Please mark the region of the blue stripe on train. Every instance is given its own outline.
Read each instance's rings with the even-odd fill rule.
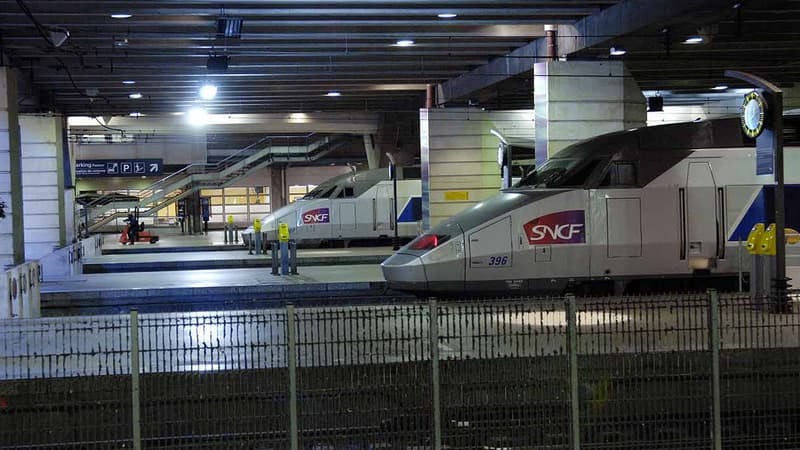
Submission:
[[[774,204],[774,186],[763,186],[729,239],[731,241],[746,240],[748,235],[752,228],[756,223],[763,223],[768,224],[774,222],[775,211]],[[785,219],[786,227],[800,230],[800,189],[800,185],[785,185]]]
[[[411,197],[401,213],[398,217],[398,222],[403,223],[410,223],[420,221],[422,217],[422,204],[421,197]]]

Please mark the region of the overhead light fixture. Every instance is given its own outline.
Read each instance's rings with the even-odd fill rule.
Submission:
[[[336,91],[331,91],[327,93],[326,96],[331,97],[337,97],[341,96],[341,93]]]
[[[177,111],[179,112],[172,112],[171,114],[175,116],[181,116],[185,115],[185,112],[181,111]]]
[[[140,117],[145,116],[145,114],[138,112],[132,112],[128,115],[131,117],[135,117],[136,118]]]
[[[695,35],[696,36],[690,36],[685,39],[684,44],[693,45],[701,44],[705,41],[703,37]]]
[[[113,13],[115,14],[111,14],[110,17],[116,19],[125,19],[130,18],[133,16],[131,14],[127,13]]]
[[[453,13],[440,13],[436,15],[438,18],[447,19],[451,19],[457,17],[457,14]]]
[[[409,39],[405,39],[403,40],[399,40],[396,42],[396,46],[402,47],[406,47],[413,46],[415,43],[415,41]]]
[[[140,99],[144,96],[139,92],[133,92],[135,93],[131,93],[127,96],[132,99]]]
[[[209,119],[208,112],[204,108],[194,107],[189,110],[187,114],[187,120],[190,125],[195,126],[202,126],[207,124]]]
[[[223,72],[227,70],[229,65],[229,56],[225,55],[209,55],[207,62],[207,69],[211,72]]]
[[[48,37],[52,45],[57,48],[62,46],[67,40],[70,36],[69,31],[63,28],[59,27],[50,27],[47,29],[48,33]]]
[[[136,84],[136,81],[134,80],[123,80],[122,83],[124,85],[132,85]]]
[[[241,39],[241,30],[243,19],[240,17],[228,17],[224,16],[217,19],[217,37],[221,37],[237,39]]]
[[[118,48],[126,48],[129,46],[129,42],[127,38],[120,38],[114,40],[114,46]]]
[[[623,47],[619,46],[615,46],[610,48],[609,53],[612,56],[621,56],[626,54],[627,52]]]
[[[728,89],[728,86],[726,85],[717,85],[712,88],[712,90],[719,91],[723,91]]]
[[[217,93],[217,86],[210,84],[206,84],[201,87],[199,91],[199,95],[205,100],[210,100],[214,99]]]

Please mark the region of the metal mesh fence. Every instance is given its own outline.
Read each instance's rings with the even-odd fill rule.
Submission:
[[[130,333],[128,316],[93,316],[78,318],[3,321],[0,327],[0,448],[59,449],[77,442],[85,450],[131,447],[131,422]]]
[[[720,330],[721,334],[720,377],[722,429],[722,444],[724,448],[759,449],[800,448],[800,389],[798,385],[800,370],[800,314],[782,314],[771,312],[775,304],[768,299],[760,299],[753,301],[747,296],[731,296],[720,301]]]
[[[310,308],[230,312],[78,317],[0,322],[0,448],[250,448],[254,449],[491,448],[569,449],[800,448],[800,351],[800,315],[774,312],[768,302],[752,302],[749,297],[697,294],[638,297],[521,299],[328,308]]]

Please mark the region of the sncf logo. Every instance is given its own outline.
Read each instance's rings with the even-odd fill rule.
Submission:
[[[585,219],[583,210],[572,210],[554,213],[539,217],[527,223],[523,227],[525,232],[531,245],[585,243]]]
[[[310,210],[305,212],[302,217],[303,224],[329,223],[330,219],[329,208],[317,208],[319,209]]]

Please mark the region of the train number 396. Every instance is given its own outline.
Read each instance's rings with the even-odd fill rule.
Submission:
[[[489,257],[489,266],[505,266],[507,265],[509,261],[509,257],[507,256],[499,256],[495,257]]]

